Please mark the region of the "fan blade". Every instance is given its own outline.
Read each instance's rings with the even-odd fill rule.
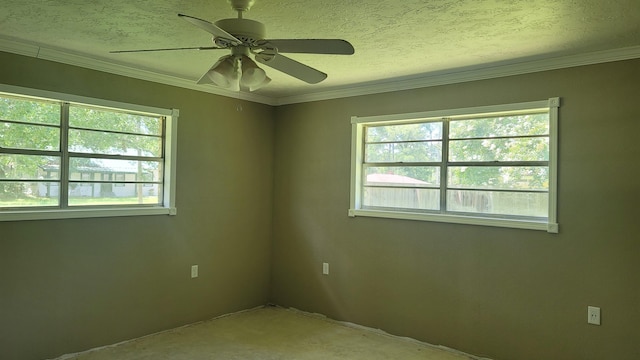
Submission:
[[[236,46],[243,43],[235,37],[219,27],[208,21],[194,17],[182,14],[177,15],[182,18],[196,26],[208,32],[216,37],[224,38],[233,41]]]
[[[353,47],[348,41],[339,39],[275,39],[271,40],[263,40],[269,45],[276,47],[279,53],[299,53],[322,54],[352,55],[355,51]]]
[[[146,52],[166,51],[185,50],[215,50],[224,49],[226,48],[214,47],[182,47],[180,48],[167,48],[149,49],[127,50],[123,50],[111,51],[108,53],[125,53]]]
[[[327,74],[310,67],[292,59],[279,54],[272,55],[270,54],[261,54],[259,53],[255,55],[256,61],[263,64],[294,77],[311,84],[315,84],[324,80],[327,76]]]

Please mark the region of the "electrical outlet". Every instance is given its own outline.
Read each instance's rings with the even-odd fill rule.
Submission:
[[[198,265],[192,265],[191,268],[191,278],[197,278],[198,276]]]
[[[597,325],[601,325],[600,312],[600,307],[588,306],[588,323],[590,324]]]
[[[322,274],[327,275],[329,274],[329,263],[325,263],[327,262],[323,263]]]

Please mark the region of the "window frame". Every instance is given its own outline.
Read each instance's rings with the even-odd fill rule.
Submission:
[[[130,112],[143,115],[162,116],[165,120],[164,138],[163,171],[164,179],[162,204],[156,205],[145,205],[141,204],[123,205],[69,207],[51,206],[16,208],[0,208],[0,221],[40,220],[52,219],[82,218],[128,216],[163,215],[177,215],[177,209],[175,205],[176,179],[177,134],[179,110],[154,107],[100,99],[43,90],[0,84],[0,94],[8,96],[20,97],[37,101],[64,103],[101,108],[108,110]],[[62,138],[59,151],[61,159],[68,159],[71,152],[67,147]],[[66,193],[70,177],[63,177],[60,173],[60,194]],[[69,131],[60,125],[61,137],[67,137],[63,132]],[[62,163],[61,167],[68,166]],[[64,111],[64,105],[60,111]],[[9,151],[15,153],[20,151]]]
[[[542,230],[551,233],[558,233],[559,227],[557,220],[557,165],[558,143],[558,110],[560,106],[560,97],[554,97],[546,100],[465,108],[398,114],[367,116],[351,116],[352,132],[351,151],[350,207],[347,214],[351,217],[368,217],[412,220],[501,227],[537,230]],[[420,122],[439,121],[445,121],[452,118],[475,118],[515,114],[543,109],[549,113],[549,158],[548,162],[549,176],[548,205],[548,217],[544,220],[497,215],[486,216],[471,214],[463,214],[448,212],[444,208],[437,211],[421,212],[400,209],[372,209],[363,207],[363,173],[365,166],[364,155],[365,136],[364,131],[367,125],[396,125]],[[448,163],[447,154],[448,138],[445,142],[443,134],[442,164]],[[446,181],[441,181],[439,187],[441,193],[447,190]]]

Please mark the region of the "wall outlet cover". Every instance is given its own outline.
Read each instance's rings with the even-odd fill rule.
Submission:
[[[588,323],[590,324],[597,325],[601,325],[600,311],[599,307],[592,306],[588,306]]]

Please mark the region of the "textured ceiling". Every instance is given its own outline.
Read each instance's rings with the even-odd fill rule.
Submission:
[[[350,41],[357,51],[353,56],[287,54],[292,58],[328,73],[328,78],[320,84],[309,85],[264,66],[273,81],[256,94],[275,98],[344,88],[358,84],[407,78],[468,67],[581,54],[640,45],[640,0],[604,1],[600,0],[288,0],[257,0],[245,17],[262,22],[267,26],[267,38],[341,38]],[[211,46],[211,38],[208,33],[179,18],[178,12],[212,21],[237,16],[225,0],[0,0],[0,38],[73,53],[195,82],[225,51],[190,51],[123,54],[109,54],[109,50],[204,46]]]

